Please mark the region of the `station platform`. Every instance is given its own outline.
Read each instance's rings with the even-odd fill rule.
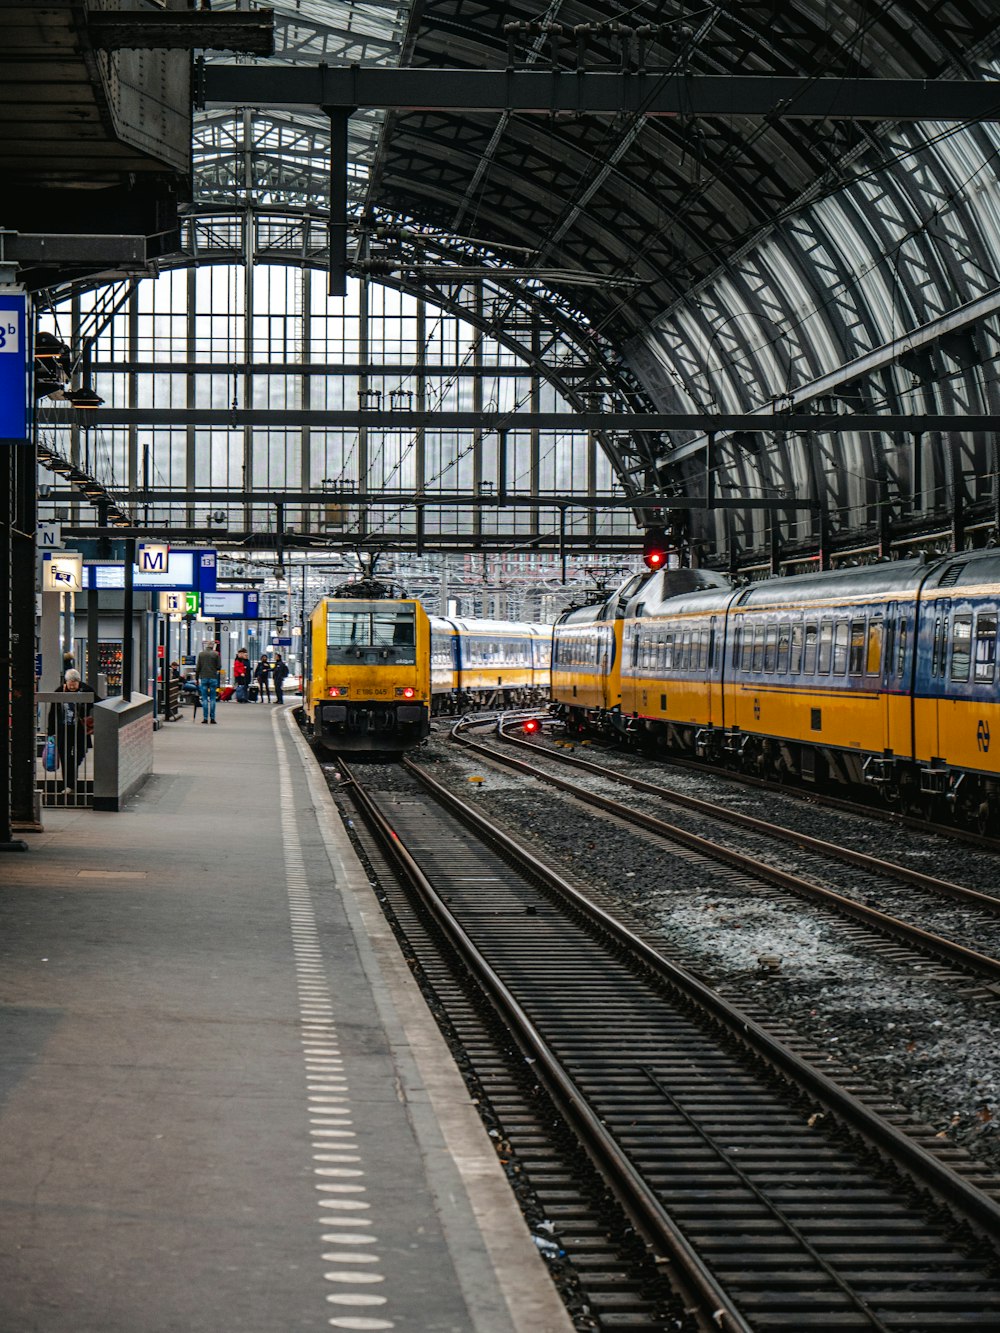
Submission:
[[[536,1250],[468,1092],[395,944],[314,759],[286,706],[220,704],[217,727],[192,725],[189,714],[155,734],[155,773],[121,813],[48,809],[27,853],[5,855],[0,866],[0,1333],[280,1333],[327,1328],[455,1333],[568,1333],[573,1326]]]

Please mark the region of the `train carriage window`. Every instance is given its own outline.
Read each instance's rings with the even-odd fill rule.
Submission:
[[[791,625],[786,623],[778,626],[777,670],[778,674],[788,674],[789,666],[791,651]]]
[[[849,622],[845,620],[840,620],[836,622],[834,637],[832,673],[838,675],[844,675],[847,669],[850,629]]]
[[[764,662],[764,670],[768,673],[773,673],[775,669],[777,652],[777,638],[778,632],[776,624],[771,623],[766,626],[765,633]]]
[[[898,659],[897,672],[901,677],[904,673],[906,661],[908,629],[908,622],[902,619],[899,624],[898,645]]]
[[[710,650],[709,631],[705,626],[698,631],[699,651],[698,669],[702,672],[708,672],[710,661]]]
[[[811,675],[815,673],[817,668],[817,661],[819,634],[818,624],[809,623],[804,626],[804,644],[802,673]]]
[[[732,657],[732,667],[737,670],[742,664],[742,654],[743,636],[742,623],[737,620],[734,630]]]
[[[754,629],[752,625],[744,625],[743,638],[742,661],[742,668],[745,673],[749,673],[753,668]]]
[[[883,623],[880,616],[873,616],[869,623],[867,640],[865,674],[876,675],[880,674],[882,659]]]
[[[885,622],[884,641],[884,653],[883,658],[886,679],[893,673],[895,631],[896,625],[895,620],[890,619]]]
[[[829,674],[831,668],[833,640],[833,621],[825,620],[821,623],[820,630],[818,661],[818,673],[823,674]]]
[[[945,654],[943,624],[941,617],[937,617],[934,624],[931,675],[935,677],[944,674],[944,660]]]
[[[802,668],[803,642],[803,624],[795,623],[791,628],[791,634],[789,672],[793,675],[800,675]]]
[[[764,627],[758,623],[753,629],[753,645],[752,670],[757,673],[762,672],[764,652]]]
[[[690,629],[683,632],[681,647],[681,658],[680,669],[686,671],[690,669],[691,665],[691,641],[692,637]]]
[[[994,679],[997,642],[997,614],[993,612],[977,614],[975,628],[974,679],[978,682],[992,683]]]
[[[970,674],[971,640],[973,619],[971,615],[956,615],[953,622],[952,635],[951,679],[957,682],[968,681]]]
[[[865,666],[866,626],[865,620],[851,620],[850,625],[849,654],[849,675],[862,675]]]

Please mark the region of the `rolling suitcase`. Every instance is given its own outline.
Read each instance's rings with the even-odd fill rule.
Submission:
[[[257,702],[259,699],[259,687],[255,684],[248,687],[248,697],[250,702]]]

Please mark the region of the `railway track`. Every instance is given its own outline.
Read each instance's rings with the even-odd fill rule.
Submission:
[[[747,788],[779,794],[788,799],[842,812],[903,829],[943,838],[953,843],[1000,854],[1000,839],[955,823],[941,823],[917,814],[909,814],[882,803],[882,798],[872,791],[873,800],[865,804],[822,788],[782,782],[671,753],[656,755],[655,762],[665,768],[689,772],[703,778],[712,777]],[[637,752],[604,742],[614,753],[637,754]]]
[[[396,890],[402,918],[416,923],[412,950],[436,949],[421,966],[443,992],[455,985],[436,948],[451,950],[498,1010],[517,1047],[514,1063],[523,1071],[526,1057],[603,1179],[607,1180],[686,1306],[699,1312],[689,1327],[731,1330],[877,1329],[901,1333],[1000,1326],[1000,1182],[955,1148],[926,1134],[907,1135],[635,935],[409,761],[382,792],[350,787],[382,850],[409,885],[405,898]],[[603,1267],[608,1257],[585,1247],[608,1228],[581,1221],[580,1190],[567,1186],[564,1197],[548,1188],[551,1160],[542,1149],[541,1193],[560,1248],[581,1260],[574,1274],[602,1328],[679,1328],[651,1283],[616,1277]],[[537,1116],[529,1126],[526,1176],[530,1179],[539,1151]],[[518,1125],[507,1123],[501,1106],[496,1130],[518,1153]],[[498,1056],[492,1053],[481,1081],[488,1092]],[[458,1001],[462,1022],[469,1002]]]
[[[708,860],[721,863],[745,876],[748,890],[761,882],[824,905],[869,931],[873,940],[882,939],[881,949],[903,947],[957,972],[953,979],[974,976],[993,986],[1000,984],[1000,898],[934,877],[719,806],[677,793],[559,751],[540,751],[534,744],[515,741],[532,753],[532,763],[514,758],[496,746],[471,740],[460,723],[452,734],[464,747],[488,760],[551,785],[578,800]],[[696,815],[698,830],[650,814],[648,801],[642,807],[615,800],[559,776],[551,767],[575,767]],[[776,841],[799,849],[795,874],[779,865],[772,847]],[[860,871],[847,886],[840,871],[831,876],[830,860],[848,863]],[[961,942],[975,929],[986,943],[985,952]],[[741,847],[721,829],[738,828]],[[960,908],[943,914],[942,902],[958,901]],[[744,849],[749,833],[759,844],[752,853]],[[821,881],[838,878],[838,889]],[[951,934],[940,933],[942,925],[950,925]],[[922,912],[923,924],[911,920]],[[907,918],[892,913],[905,910]],[[812,871],[809,878],[799,871]]]

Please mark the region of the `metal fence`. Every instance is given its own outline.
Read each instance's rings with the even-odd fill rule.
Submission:
[[[92,707],[96,698],[92,692],[60,690],[36,694],[36,755],[35,764],[36,786],[41,796],[41,804],[46,807],[87,808],[93,805],[94,773],[93,726]]]

